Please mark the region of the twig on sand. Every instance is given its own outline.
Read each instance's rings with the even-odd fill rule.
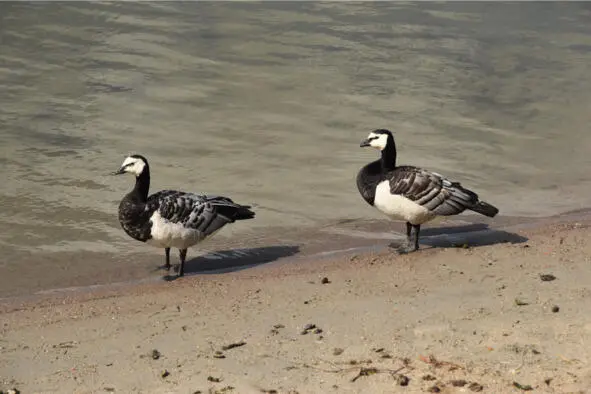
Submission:
[[[351,379],[351,382],[355,382],[358,379],[363,376],[369,376],[375,374],[376,374],[380,371],[376,368],[372,367],[373,368],[361,368],[357,375]]]
[[[234,348],[239,347],[246,345],[246,343],[245,341],[241,341],[239,342],[233,343],[226,345],[222,346],[222,350],[226,351]]]
[[[436,368],[439,368],[445,366],[449,366],[451,371],[452,370],[459,369],[464,369],[463,367],[457,364],[450,362],[437,360],[433,355],[429,355],[429,357],[426,357],[422,355],[419,355],[419,359],[424,362],[428,364],[432,365]]]
[[[514,375],[515,374],[520,371],[520,370],[525,364],[525,357],[528,350],[526,346],[521,353],[521,362],[516,368],[511,371]]]
[[[524,391],[532,391],[533,389],[534,388],[530,385],[524,385],[514,381],[513,384],[514,387]]]
[[[361,367],[357,366],[345,368],[338,368],[332,363],[325,361],[330,364],[335,368],[329,369],[318,367],[303,363],[299,364],[301,367],[306,368],[312,369],[323,372],[329,373],[333,373],[337,374],[350,372],[354,371],[358,371],[357,375],[351,379],[351,382],[354,382],[361,377],[381,373],[388,373],[394,376],[398,374],[401,371],[407,368],[405,365],[397,369],[393,369],[372,367]]]

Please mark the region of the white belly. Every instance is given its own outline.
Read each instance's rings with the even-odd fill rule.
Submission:
[[[374,201],[374,206],[380,211],[392,219],[397,220],[403,220],[416,225],[421,224],[433,219],[437,216],[432,213],[426,208],[401,195],[395,195],[391,194],[389,181],[384,181],[377,185]]]
[[[152,226],[151,231],[152,238],[145,243],[161,248],[172,247],[182,249],[186,249],[197,244],[198,243],[203,240],[202,234],[198,231],[186,228],[181,224],[171,222],[164,218],[163,219],[157,210],[151,217]]]

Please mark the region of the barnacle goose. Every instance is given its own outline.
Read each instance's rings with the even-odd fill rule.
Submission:
[[[460,183],[451,181],[439,174],[411,166],[396,166],[396,159],[397,154],[393,134],[387,129],[378,129],[371,132],[366,139],[361,142],[360,147],[372,147],[381,151],[381,158],[364,166],[357,175],[357,187],[364,200],[392,219],[406,221],[407,238],[406,243],[398,249],[402,254],[418,250],[420,225],[433,219],[438,216],[449,216],[458,214],[468,209],[492,218],[499,212],[497,208],[479,199],[478,195],[472,191],[462,187]]]
[[[150,172],[147,159],[140,155],[132,155],[125,158],[119,170],[112,174],[117,175],[128,173],[135,175],[136,179],[135,187],[120,202],[118,215],[121,226],[128,235],[135,239],[157,247],[165,249],[166,261],[165,268],[170,271],[170,247],[179,248],[180,263],[178,276],[184,276],[184,265],[188,248],[197,244],[212,235],[224,226],[237,220],[252,219],[255,215],[248,206],[236,204],[230,198],[219,196],[201,195],[171,190],[164,190],[148,196],[150,181]]]

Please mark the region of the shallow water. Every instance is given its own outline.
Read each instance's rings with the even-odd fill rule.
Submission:
[[[359,149],[358,144],[372,128],[387,127],[396,133],[400,162],[424,166],[462,182],[499,207],[503,215],[542,216],[589,206],[591,134],[586,131],[591,120],[591,5],[587,3],[319,3],[303,2],[229,3],[118,2],[114,3],[0,3],[0,203],[4,210],[0,222],[0,277],[6,278],[3,291],[36,283],[40,288],[58,286],[62,277],[91,281],[100,269],[103,280],[129,275],[141,276],[147,268],[127,264],[130,255],[160,253],[127,239],[117,223],[117,202],[131,187],[133,179],[108,177],[127,153],[143,153],[151,161],[153,189],[174,188],[227,195],[239,202],[256,204],[257,219],[223,230],[226,237],[255,231],[258,245],[288,242],[269,227],[307,228],[311,238],[319,227],[345,219],[380,218],[357,194],[354,178],[359,167],[376,157],[376,152]]]

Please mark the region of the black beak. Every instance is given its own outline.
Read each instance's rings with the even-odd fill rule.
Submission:
[[[368,139],[363,140],[360,144],[360,147],[366,147],[370,146],[370,140]]]
[[[124,168],[125,167],[121,167],[118,171],[113,172],[109,175],[120,175],[125,173]]]

